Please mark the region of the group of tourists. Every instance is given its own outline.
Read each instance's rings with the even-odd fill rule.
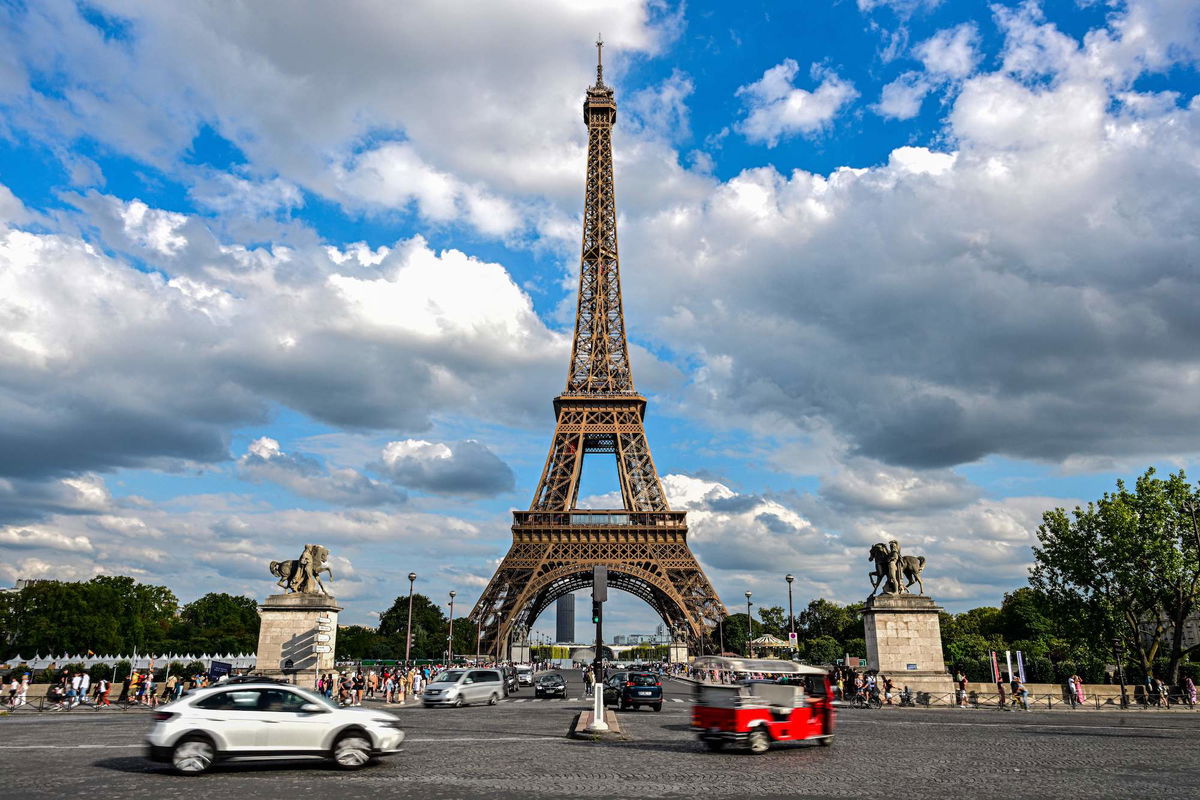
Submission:
[[[117,696],[113,697],[114,683],[106,677],[93,679],[89,672],[64,668],[45,691],[45,700],[51,710],[68,710],[83,705],[100,707],[136,705],[152,707],[179,699],[187,689],[206,687],[209,679],[205,674],[190,677],[168,674],[161,683],[156,681],[152,670],[131,671],[119,684]],[[7,707],[13,710],[27,704],[31,678],[29,672],[18,676],[15,672],[6,681],[8,690]]]
[[[360,668],[340,672],[336,670],[319,676],[315,688],[319,693],[343,706],[361,706],[364,699],[382,699],[385,704],[403,704],[411,697],[416,697],[427,682],[441,667],[413,667],[394,666],[382,668],[378,673],[373,669],[365,672]]]

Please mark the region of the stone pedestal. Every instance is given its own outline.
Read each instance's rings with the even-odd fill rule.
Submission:
[[[333,670],[338,613],[342,610],[331,596],[294,593],[270,596],[259,608],[261,623],[255,671],[273,677],[285,677],[297,683],[309,683],[316,675]]]
[[[918,702],[940,703],[952,702],[953,680],[944,665],[938,613],[943,610],[929,597],[904,594],[874,596],[864,605],[864,622],[868,667],[891,678],[899,691],[906,686],[918,696]]]

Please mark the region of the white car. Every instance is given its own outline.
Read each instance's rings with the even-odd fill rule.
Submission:
[[[517,665],[516,669],[519,685],[533,685],[534,668],[530,665]]]
[[[147,737],[147,756],[154,761],[169,762],[182,774],[200,774],[222,759],[308,757],[331,758],[340,767],[352,770],[363,766],[376,757],[396,752],[405,738],[398,719],[392,714],[360,708],[342,708],[322,695],[291,685],[266,681],[224,684],[190,692],[183,699],[159,708],[153,715],[155,723]]]
[[[456,669],[445,670],[437,675],[422,693],[421,698],[424,707],[441,706],[460,707],[468,703],[486,702],[490,705],[496,705],[505,694],[504,681],[501,671],[497,669]]]

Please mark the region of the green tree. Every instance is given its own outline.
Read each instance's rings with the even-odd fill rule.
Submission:
[[[439,606],[424,595],[419,593],[413,595],[412,636],[412,659],[438,659],[445,650],[448,634],[448,619]],[[393,652],[400,658],[404,657],[408,607],[408,595],[400,595],[380,618],[379,633],[388,639]]]
[[[756,626],[756,638],[766,633],[786,640],[789,628],[785,611],[781,606],[774,606],[768,607],[764,606],[759,609],[759,622]]]
[[[1183,624],[1200,599],[1200,534],[1193,513],[1200,498],[1188,483],[1182,471],[1160,480],[1152,467],[1138,479],[1132,492],[1119,480],[1116,491],[1069,514],[1062,507],[1046,512],[1037,533],[1040,545],[1034,548],[1035,562],[1030,579],[1032,586],[1082,619],[1096,620],[1102,627],[1091,634],[1103,638],[1119,636],[1147,675],[1153,671],[1156,660],[1166,655],[1168,680],[1177,681],[1180,663],[1196,649],[1182,647]]]
[[[817,665],[834,664],[843,657],[844,651],[841,644],[830,635],[821,635],[806,642],[803,649],[804,659],[807,663]]]
[[[396,658],[391,639],[380,634],[377,629],[359,625],[349,625],[338,629],[336,640],[336,660],[358,661],[364,659],[379,659]],[[404,657],[401,651],[400,658]]]
[[[841,643],[853,638],[861,638],[865,635],[860,604],[853,604],[844,606],[820,597],[810,602],[797,616],[799,638],[813,640],[826,635]]]
[[[0,621],[5,632],[0,659],[13,656],[83,654],[89,650],[104,654],[161,651],[178,607],[177,599],[166,587],[137,583],[133,578],[122,576],[98,576],[85,582],[37,581],[16,592],[6,594],[0,609]]]
[[[218,654],[254,652],[257,646],[260,623],[256,600],[243,596],[236,596],[223,593],[210,593],[184,606],[171,628],[170,643],[172,649],[179,653]]]

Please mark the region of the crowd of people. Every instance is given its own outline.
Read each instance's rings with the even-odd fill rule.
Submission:
[[[444,667],[440,665],[418,667],[386,666],[378,671],[371,669],[365,672],[360,668],[341,671],[336,670],[322,675],[317,679],[315,690],[342,706],[361,706],[364,699],[380,699],[386,704],[402,704],[412,697],[417,697],[425,684]]]
[[[208,675],[183,676],[167,674],[161,684],[155,680],[153,670],[139,670],[128,673],[118,685],[104,677],[94,679],[87,671],[63,669],[46,690],[45,698],[50,710],[67,710],[83,705],[102,707],[112,706],[114,702],[119,705],[139,705],[152,707],[179,699],[188,689],[208,686]],[[15,709],[29,703],[30,673],[19,675],[13,673],[7,680],[8,690],[7,707]],[[119,687],[115,699],[113,695],[114,686]]]

